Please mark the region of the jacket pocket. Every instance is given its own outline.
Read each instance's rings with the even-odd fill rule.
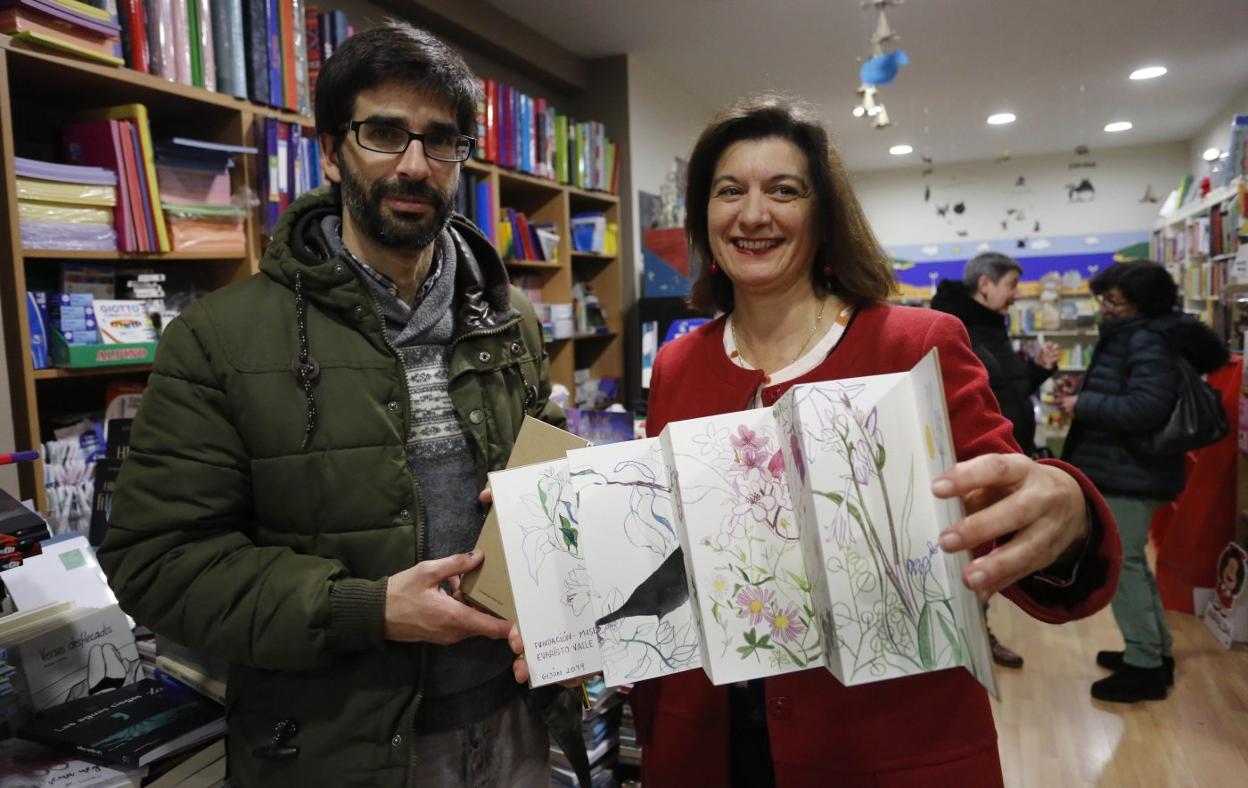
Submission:
[[[387,665],[386,652],[372,652],[338,659],[332,668],[314,671],[273,671],[236,667],[230,671],[226,707],[231,765],[241,785],[271,785],[322,784],[325,777],[332,774],[336,785],[376,785],[376,774],[406,769],[410,731],[405,713],[415,689],[397,680]],[[403,780],[384,781],[403,785]]]

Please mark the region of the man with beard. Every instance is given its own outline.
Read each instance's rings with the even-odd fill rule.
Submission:
[[[547,785],[549,734],[556,738],[586,781],[588,775],[576,696],[559,687],[530,691],[514,678],[509,623],[470,608],[457,597],[459,577],[482,562],[471,551],[484,518],[478,495],[489,471],[503,467],[525,414],[563,426],[563,413],[549,401],[548,361],[533,308],[508,282],[502,261],[476,226],[451,211],[463,161],[471,154],[478,85],[462,59],[434,37],[409,26],[392,23],[347,40],[324,65],[316,87],[316,122],[329,188],[304,195],[283,216],[261,261],[260,275],[217,291],[186,310],[165,329],[119,482],[100,559],[124,608],[153,631],[230,663],[227,704],[232,779],[241,786]]]

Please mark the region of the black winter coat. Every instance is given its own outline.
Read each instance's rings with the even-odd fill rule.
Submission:
[[[1063,458],[1084,471],[1104,494],[1134,495],[1172,500],[1182,491],[1185,483],[1185,456],[1145,457],[1128,450],[1123,439],[1134,433],[1152,433],[1164,425],[1175,405],[1180,381],[1177,359],[1181,354],[1203,375],[1224,364],[1229,355],[1217,336],[1193,318],[1176,312],[1159,317],[1138,316],[1101,322],[1100,336],[1077,399],[1072,426],[1063,450]]]
[[[990,387],[998,402],[1002,414],[1012,422],[1015,440],[1027,455],[1035,455],[1035,419],[1031,397],[1053,371],[1024,358],[1014,349],[1008,334],[1004,316],[975,301],[960,281],[946,280],[941,282],[931,304],[931,308],[957,316],[967,328],[974,353],[988,370]]]

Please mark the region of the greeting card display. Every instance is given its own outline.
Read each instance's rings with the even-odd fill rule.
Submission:
[[[937,547],[938,534],[963,518],[960,500],[938,500],[930,491],[932,481],[955,463],[936,350],[931,352],[911,372],[794,386],[773,409],[785,446],[786,474],[800,525],[806,569],[814,590],[814,605],[824,636],[824,655],[827,668],[846,686],[964,665],[995,695],[986,631],[978,600],[960,581],[967,553],[946,554]]]
[[[501,537],[532,686],[536,687],[601,671],[601,660],[594,624],[595,612],[590,602],[592,591],[585,563],[578,515],[566,458],[492,473],[489,476],[496,502]]]
[[[606,685],[612,686],[670,674],[700,666],[698,627],[689,596],[681,546],[672,510],[671,489],[659,439],[638,440],[567,452],[586,563],[596,593],[591,597]]]
[[[821,665],[823,649],[803,563],[798,522],[794,516],[785,477],[786,467],[771,409],[762,409],[671,423],[661,433],[664,460],[672,480],[677,527],[700,628],[702,667],[715,685],[768,676]]]

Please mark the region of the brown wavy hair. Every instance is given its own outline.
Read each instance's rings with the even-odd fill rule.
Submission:
[[[813,213],[820,241],[809,271],[816,293],[833,293],[848,305],[861,306],[884,301],[897,289],[891,262],[870,227],[851,186],[843,163],[831,144],[828,133],[809,108],[783,96],[765,95],[738,101],[714,119],[701,133],[691,154],[687,169],[685,228],[691,262],[698,270],[688,301],[693,308],[705,312],[732,312],[735,303],[732,283],[722,269],[713,272],[707,215],[714,171],[724,151],[736,141],[778,138],[790,141],[801,150],[807,162],[814,190],[815,208]],[[831,271],[830,277],[824,274],[825,267]]]

